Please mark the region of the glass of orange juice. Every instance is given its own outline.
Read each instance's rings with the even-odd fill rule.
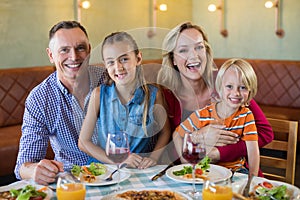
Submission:
[[[71,174],[67,172],[64,172],[59,174],[57,182],[57,190],[56,188],[57,199],[60,200],[70,199],[75,200],[84,200],[86,192],[85,185],[78,180],[79,179],[74,178]]]
[[[214,182],[215,181],[206,180],[204,183],[202,193],[202,199],[205,200],[232,200],[233,196],[233,194],[230,180],[228,179],[229,180],[225,180]]]

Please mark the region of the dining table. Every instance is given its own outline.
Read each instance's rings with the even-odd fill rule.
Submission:
[[[192,184],[188,183],[183,183],[177,182],[164,175],[156,180],[152,181],[151,179],[155,174],[159,172],[159,171],[151,173],[131,173],[130,177],[126,180],[122,181],[120,184],[122,190],[135,189],[164,189],[172,191],[178,191],[184,193],[187,191],[192,189]],[[86,200],[97,200],[102,198],[107,195],[109,195],[116,189],[116,185],[111,185],[107,186],[87,186],[86,191]],[[241,174],[236,173],[234,177],[235,182],[239,180],[240,183],[243,183],[243,181],[247,180],[247,175]],[[196,184],[196,190],[201,192],[203,184]]]
[[[129,174],[128,178],[127,178],[119,183],[122,190],[126,190],[133,189],[131,190],[142,189],[160,189],[174,191],[184,193],[189,190],[192,190],[192,183],[187,183],[179,182],[172,179],[165,174],[156,180],[152,181],[151,178],[168,166],[166,165],[158,165],[145,170],[131,169],[121,169],[121,173]],[[117,184],[100,185],[96,185],[90,186],[86,185],[86,200],[98,200],[108,195],[110,195],[117,189]],[[238,190],[239,187],[247,181],[247,174],[235,173],[232,180],[233,180],[232,186],[234,190]],[[24,186],[28,180],[23,180],[11,184],[10,186],[19,185],[23,182]],[[199,183],[195,185],[197,191],[201,191],[204,184],[199,184]],[[56,195],[54,192],[51,200],[57,200]],[[54,184],[49,185],[54,188],[57,186]],[[8,187],[7,185],[3,187]],[[0,189],[1,192],[1,186]]]

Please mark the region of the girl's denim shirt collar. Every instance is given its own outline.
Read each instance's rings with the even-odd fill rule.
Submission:
[[[135,90],[133,98],[125,105],[128,105],[132,103],[141,105],[143,103],[144,97],[144,91],[143,91],[141,86],[139,87]],[[119,98],[115,88],[115,83],[112,84],[113,89],[114,93],[113,91],[112,97],[112,101],[118,100]]]

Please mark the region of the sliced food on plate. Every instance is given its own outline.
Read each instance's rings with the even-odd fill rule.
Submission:
[[[206,155],[197,165],[196,163],[195,170],[195,178],[199,178],[205,180],[208,178],[208,175],[210,167],[210,158],[207,156]],[[181,176],[184,178],[188,179],[192,179],[193,178],[192,171],[192,166],[183,166],[183,168],[181,170],[173,171],[173,174],[176,176]]]
[[[168,190],[152,189],[146,189],[144,190],[131,190],[121,191],[115,194],[110,195],[103,198],[103,200],[113,199],[116,200],[130,200],[134,199],[153,200],[183,200],[190,199],[188,196],[180,192],[176,192]]]
[[[18,189],[11,189],[8,191],[6,191],[0,192],[0,200],[42,200],[46,198],[47,197],[47,193],[45,192],[49,189],[47,187],[43,187],[39,189],[36,189],[36,187],[32,185],[26,185],[25,187]]]
[[[85,181],[85,182],[92,183],[96,181],[96,176],[99,176],[104,174],[108,171],[107,170],[106,166],[100,163],[98,163],[92,162],[91,164],[87,166],[83,166],[75,165],[72,167],[71,172],[74,176],[79,177]]]

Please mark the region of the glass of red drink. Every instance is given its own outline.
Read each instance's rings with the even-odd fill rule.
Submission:
[[[199,199],[201,195],[201,191],[196,191],[195,182],[195,168],[196,164],[202,160],[206,155],[206,150],[204,140],[203,138],[201,139],[200,135],[195,133],[196,134],[193,134],[189,132],[187,132],[184,137],[183,142],[182,154],[183,158],[191,164],[192,164],[193,170],[192,174],[193,178],[193,187],[192,191],[188,191],[188,194],[194,199]]]
[[[110,160],[112,160],[117,166],[118,179],[117,186],[117,191],[120,190],[120,184],[119,186],[120,178],[120,174],[119,170],[120,168],[120,164],[128,158],[130,152],[128,136],[125,131],[120,131],[113,133],[109,133],[107,138],[106,147],[106,154]]]

